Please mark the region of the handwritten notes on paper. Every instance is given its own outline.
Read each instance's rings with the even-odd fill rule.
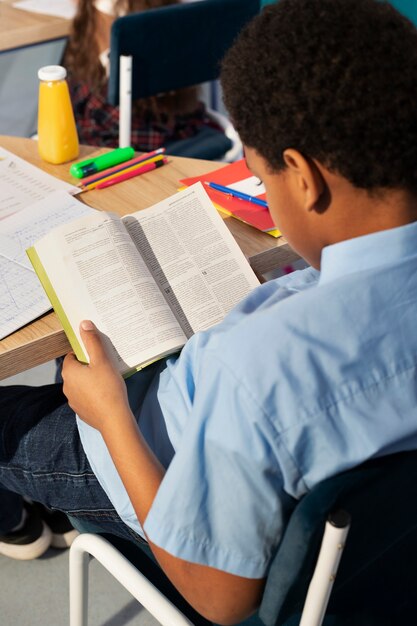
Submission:
[[[51,194],[59,190],[64,191],[72,195],[78,193],[80,189],[56,178],[46,173],[10,152],[0,147],[0,220],[20,210],[25,209],[28,205],[48,197]]]
[[[50,303],[36,275],[26,254],[26,249],[52,229],[58,226],[94,211],[65,192],[54,192],[49,194],[47,198],[25,207],[4,219],[0,220],[0,339],[11,333],[50,309]]]

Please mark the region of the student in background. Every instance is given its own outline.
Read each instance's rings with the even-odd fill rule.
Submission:
[[[178,3],[178,0],[78,0],[78,8],[72,26],[63,62],[68,72],[68,79],[80,142],[84,144],[111,147],[118,147],[119,119],[118,108],[107,103],[107,89],[109,69],[109,56],[110,34],[112,23],[117,17],[144,10]],[[148,151],[164,146],[166,142],[179,140],[194,136],[203,125],[218,128],[207,116],[204,104],[198,100],[198,88],[187,88],[165,95],[137,101],[132,106],[132,136],[131,145],[138,151]]]
[[[296,501],[320,481],[371,458],[417,448],[417,332],[417,116],[417,30],[391,6],[378,0],[282,0],[268,7],[245,28],[223,62],[222,83],[226,104],[244,144],[249,169],[264,182],[272,218],[295,250],[313,266],[260,285],[219,324],[190,338],[180,354],[152,365],[124,381],[110,363],[96,328],[88,319],[81,323],[81,334],[91,360],[89,365],[79,363],[72,352],[66,356],[63,369],[64,385],[35,388],[0,387],[0,552],[11,544],[10,531],[20,521],[21,507],[5,508],[3,503],[9,493],[35,494],[46,504],[132,540],[145,538],[169,579],[196,609],[214,623],[233,624],[244,619],[259,606],[268,570]]]

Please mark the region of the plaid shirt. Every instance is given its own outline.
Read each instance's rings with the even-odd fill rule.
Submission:
[[[119,107],[112,106],[106,101],[107,85],[103,85],[101,89],[93,93],[87,83],[74,83],[69,79],[69,86],[80,143],[97,146],[112,147],[118,147],[119,123]],[[131,144],[136,150],[146,152],[159,148],[167,142],[183,139],[194,136],[202,126],[209,126],[219,129],[208,117],[203,103],[199,103],[197,108],[193,113],[169,115],[162,112],[157,115],[151,110],[144,111],[140,116],[134,113],[133,106]]]

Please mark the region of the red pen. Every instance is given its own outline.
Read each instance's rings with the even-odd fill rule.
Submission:
[[[97,185],[96,189],[102,189],[124,181],[139,175],[146,173],[155,169],[163,165],[169,161],[165,156],[162,160],[151,163],[137,168],[119,176],[115,176]]]

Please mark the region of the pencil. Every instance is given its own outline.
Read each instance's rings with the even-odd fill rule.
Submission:
[[[90,176],[84,178],[77,186],[82,188],[87,186],[92,183],[102,179],[110,175],[111,174],[119,172],[139,163],[144,162],[154,157],[165,153],[165,149],[163,147],[156,150],[143,154],[123,163],[117,165]]]
[[[137,163],[126,168],[121,169],[118,173],[122,174],[123,173],[127,173],[131,171],[135,171],[138,167],[146,165],[152,163],[160,161],[164,158],[163,153],[156,156]],[[98,180],[82,188],[82,191],[88,191],[97,188],[99,184],[108,180],[112,179],[117,173],[109,174],[107,171],[106,176],[102,177]]]
[[[165,156],[161,159],[135,168],[131,168],[131,171],[122,173],[118,176],[111,177],[106,180],[101,182],[97,185],[97,189],[102,189],[124,181],[137,176],[151,171],[164,165],[168,160]]]

